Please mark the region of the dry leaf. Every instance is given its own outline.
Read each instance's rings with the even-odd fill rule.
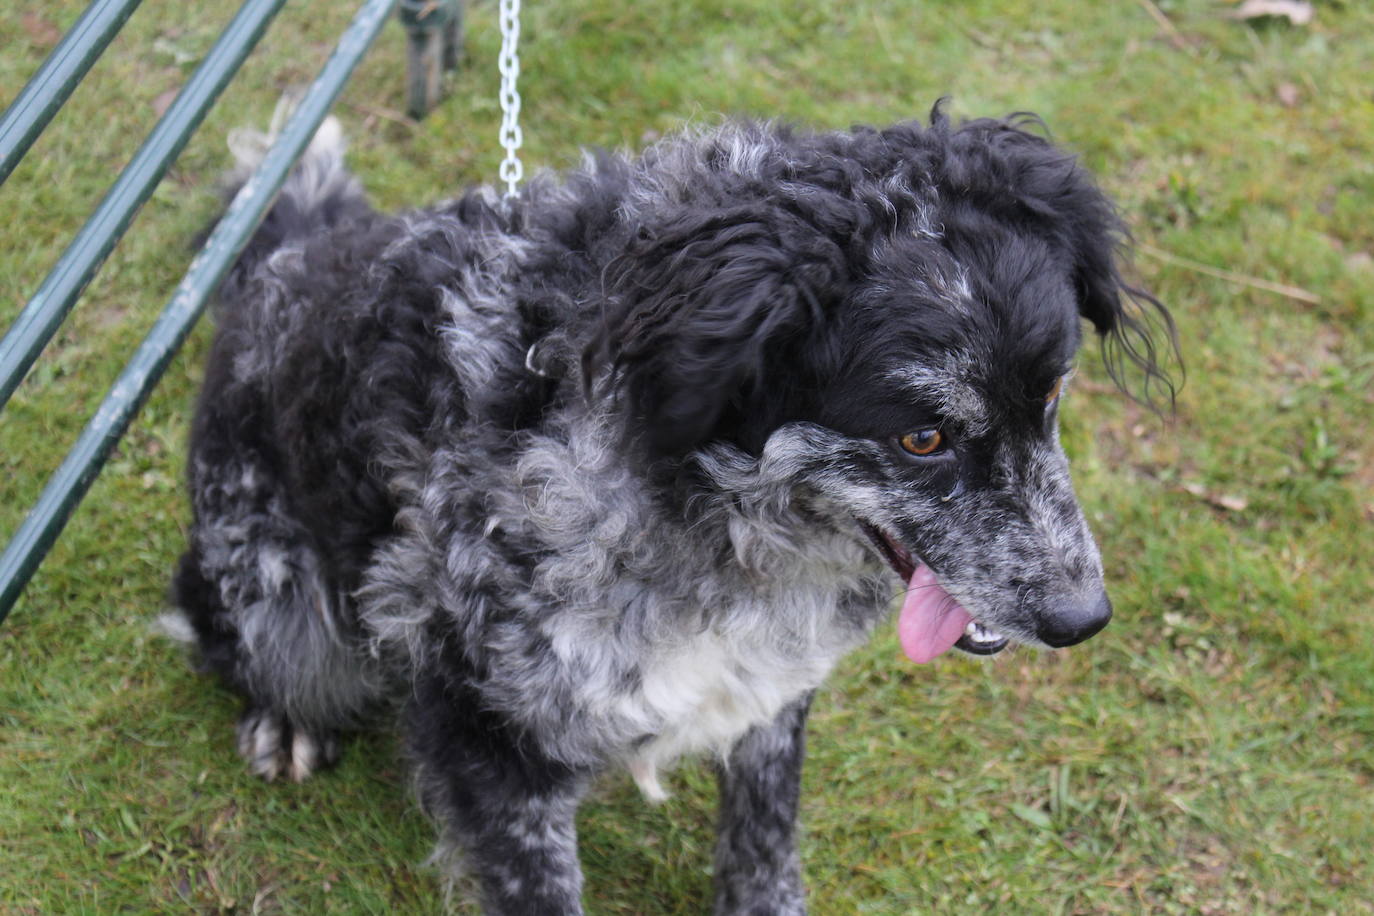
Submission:
[[[1248,508],[1248,500],[1242,497],[1232,495],[1209,492],[1202,484],[1195,482],[1188,482],[1180,486],[1184,491],[1206,502],[1216,508],[1234,512],[1240,512]]]
[[[160,117],[165,114],[168,109],[177,96],[179,91],[178,89],[174,88],[165,91],[157,96],[152,102],[152,106],[157,116]]]
[[[46,49],[55,46],[62,37],[62,32],[56,24],[37,13],[27,12],[22,15],[21,23],[23,28],[31,40],[37,47]]]
[[[1348,270],[1355,271],[1367,271],[1374,267],[1374,256],[1365,251],[1360,251],[1349,255],[1343,260]]]
[[[1245,0],[1233,14],[1234,18],[1246,20],[1270,16],[1286,17],[1293,25],[1299,26],[1308,24],[1314,16],[1314,9],[1311,3],[1304,0]]]
[[[1245,498],[1226,494],[1211,494],[1208,498],[1209,503],[1226,510],[1234,512],[1243,512],[1248,506],[1248,502]]]

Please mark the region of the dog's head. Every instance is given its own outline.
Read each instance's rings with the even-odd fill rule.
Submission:
[[[898,627],[904,647],[915,660],[929,660],[954,644],[978,654],[997,652],[1010,640],[1057,647],[1078,643],[1104,627],[1111,615],[1097,549],[1074,496],[1056,422],[1087,318],[1105,344],[1114,374],[1127,364],[1143,370],[1146,386],[1171,390],[1146,327],[1152,314],[1173,338],[1167,313],[1157,301],[1123,283],[1115,257],[1125,235],[1110,203],[1074,160],[1016,122],[977,121],[953,128],[937,110],[932,124],[817,138],[747,130],[700,154],[701,170],[669,195],[610,273],[614,294],[603,333],[587,352],[588,372],[602,371],[624,408],[629,433],[655,457],[669,461],[722,443],[786,470],[801,495],[831,523],[860,536],[909,586]]]

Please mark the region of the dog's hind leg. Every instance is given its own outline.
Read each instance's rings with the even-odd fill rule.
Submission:
[[[204,665],[246,700],[238,732],[238,747],[252,771],[270,780],[282,774],[298,781],[338,758],[338,731],[354,723],[379,694],[377,673],[353,624],[347,598],[332,587],[306,531],[293,520],[278,497],[268,463],[253,461],[251,450],[240,447],[232,454],[214,452],[215,461],[193,461],[192,481],[195,515],[189,544],[174,581],[173,598],[188,624]],[[212,433],[196,444],[213,453],[214,440]]]
[[[714,872],[716,916],[801,916],[806,910],[795,832],[804,749],[805,725],[811,699],[810,694],[783,709],[773,722],[750,729],[736,743],[719,771],[720,810]]]

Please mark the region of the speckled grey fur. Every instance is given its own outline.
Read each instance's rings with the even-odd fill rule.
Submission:
[[[669,139],[637,159],[597,156],[565,180],[537,179],[506,212],[488,191],[389,219],[371,211],[342,167],[341,139],[316,145],[229,280],[192,439],[190,477],[194,521],[174,591],[209,667],[247,700],[238,746],[255,773],[299,779],[337,757],[337,732],[400,715],[423,804],[441,826],[441,861],[476,876],[490,914],[581,913],[574,812],[591,779],[606,767],[626,767],[649,798],[663,797],[662,774],[682,755],[705,752],[720,762],[722,794],[714,903],[717,914],[801,914],[805,909],[795,825],[807,706],[833,665],[882,623],[902,585],[874,537],[905,545],[982,624],[1034,646],[1060,609],[1104,599],[1100,557],[1074,497],[1045,390],[1070,368],[1084,315],[1110,340],[1134,324],[1111,254],[1121,235],[1110,207],[1073,162],[1014,123],[982,121],[956,128],[937,113],[933,125],[818,135],[746,123]],[[901,434],[939,427],[950,444],[928,460],[900,450]]]

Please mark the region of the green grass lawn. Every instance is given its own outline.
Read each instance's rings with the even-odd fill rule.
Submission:
[[[1367,424],[1374,416],[1374,6],[1318,0],[1312,25],[1232,22],[1216,1],[849,0],[801,4],[772,0],[558,0],[525,11],[522,84],[527,166],[565,168],[585,145],[636,147],[686,122],[745,112],[829,127],[920,117],[944,94],[958,117],[1036,110],[1116,196],[1140,243],[1136,273],[1175,310],[1190,374],[1174,419],[1162,422],[1117,395],[1089,353],[1064,411],[1064,436],[1088,516],[1100,539],[1118,617],[1101,637],[1062,653],[1011,652],[984,664],[952,657],[919,669],[901,659],[891,628],[846,662],[819,695],[810,730],[803,848],[814,913],[1374,913],[1374,456]],[[415,807],[389,735],[353,740],[340,767],[301,786],[258,783],[233,754],[234,700],[188,670],[178,650],[151,631],[187,521],[181,474],[191,403],[211,329],[199,327],[0,633],[0,913],[434,913],[442,908],[435,874],[423,864],[434,832]],[[352,10],[318,3],[289,6],[137,221],[0,422],[0,532],[10,532],[186,269],[189,239],[213,211],[230,127],[265,124],[281,91],[311,78]],[[231,14],[231,5],[146,3],[0,194],[0,319],[15,315]],[[443,106],[421,125],[404,120],[403,35],[390,25],[336,109],[353,139],[350,162],[385,208],[431,201],[474,181],[494,182],[498,160],[494,5],[470,9],[469,62]],[[708,910],[714,791],[708,768],[688,762],[671,777],[672,801],[650,808],[621,775],[603,781],[579,818],[591,913],[695,914]],[[65,2],[0,7],[0,100],[9,101],[80,9]]]

